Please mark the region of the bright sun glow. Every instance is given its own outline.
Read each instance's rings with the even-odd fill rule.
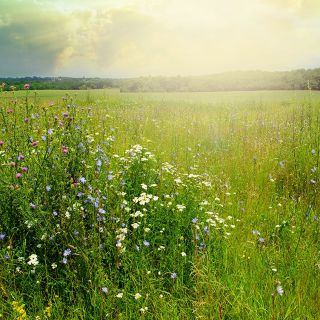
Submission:
[[[28,74],[47,75],[96,76],[180,75],[207,74],[226,71],[255,69],[266,70],[284,70],[298,68],[317,67],[320,62],[320,2],[316,0],[228,0],[224,1],[210,0],[108,0],[36,1],[2,0],[0,4],[0,22],[1,60],[0,73],[4,75],[24,75]]]

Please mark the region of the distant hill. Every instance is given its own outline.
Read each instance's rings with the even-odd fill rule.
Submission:
[[[60,89],[64,90],[79,89],[89,89],[118,88],[123,92],[147,92],[151,91],[155,92],[198,91],[225,91],[258,90],[305,90],[309,89],[316,90],[320,90],[320,68],[315,69],[302,69],[290,71],[277,72],[255,71],[235,71],[203,76],[193,76],[183,77],[179,76],[173,77],[142,77],[121,79],[107,78],[82,78],[60,77],[35,77],[13,78],[0,78],[0,82],[6,83],[5,90],[10,90],[10,86],[15,86],[18,90],[23,88],[23,84],[28,83],[32,86],[29,88],[34,90],[53,89]]]

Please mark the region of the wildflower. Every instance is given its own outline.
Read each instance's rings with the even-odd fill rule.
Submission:
[[[184,257],[186,257],[186,253],[185,252],[181,252],[181,256]]]
[[[49,134],[47,135],[52,135],[53,133],[53,129],[48,129],[47,133]]]
[[[137,229],[138,228],[140,224],[138,223],[134,223],[130,225],[135,229]]]
[[[194,224],[198,222],[198,219],[197,218],[193,218],[192,220],[192,224],[193,222]]]
[[[171,274],[171,278],[174,279],[178,278],[177,277],[177,274],[175,272]]]
[[[117,294],[116,297],[120,299],[123,297],[123,293],[121,292]]]
[[[142,189],[147,190],[148,188],[146,184],[141,184]]]
[[[37,205],[31,202],[30,201],[30,206],[32,209],[36,209]]]
[[[52,263],[51,266],[52,269],[56,269],[57,268],[57,264],[56,263]]]
[[[107,294],[109,291],[107,287],[102,287],[101,290],[102,293]]]
[[[51,191],[51,186],[47,185],[46,187],[46,191],[49,192]]]
[[[24,160],[25,157],[23,156],[25,155],[21,155],[21,154],[17,156],[17,160],[20,161]]]
[[[22,174],[20,173],[16,173],[16,177],[17,179],[21,178]]]
[[[31,265],[35,266],[39,264],[39,262],[36,254],[33,254],[29,256],[29,261],[27,262],[30,266]]]
[[[86,181],[85,177],[81,177],[80,176],[79,181],[81,184],[85,184],[86,182]]]
[[[0,145],[1,147],[4,143],[4,141],[2,140],[0,140]]]
[[[67,154],[69,151],[68,147],[64,146],[62,146],[62,152],[65,154]]]
[[[260,235],[260,232],[256,230],[252,230],[252,234],[255,235]]]
[[[138,310],[142,313],[145,313],[148,309],[148,307],[143,307],[145,308],[141,308]]]
[[[28,171],[28,168],[24,166],[24,167],[21,168],[21,171],[25,173]]]
[[[143,243],[145,246],[149,246],[150,244],[151,243],[146,240],[144,240]]]
[[[25,90],[29,90],[30,88],[30,84],[27,83],[23,85],[25,86],[23,87]]]
[[[37,147],[38,145],[38,141],[33,141],[32,144],[33,147]]]
[[[265,239],[261,237],[258,239],[259,243],[261,243],[261,244],[265,242]]]
[[[71,254],[71,250],[72,249],[68,248],[64,251],[63,256],[65,257],[69,256]]]
[[[281,296],[284,294],[284,290],[282,286],[279,284],[276,289],[277,293]]]
[[[178,204],[177,206],[176,204],[176,207],[181,213],[186,207],[183,205]]]
[[[53,211],[53,215],[56,216],[58,216],[58,213],[55,211]]]
[[[0,240],[3,240],[4,239],[6,235],[4,233],[0,233]]]
[[[136,293],[135,296],[135,300],[137,300],[141,298],[142,297],[140,293]]]

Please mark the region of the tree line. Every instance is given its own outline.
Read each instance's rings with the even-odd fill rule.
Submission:
[[[82,90],[91,89],[118,88],[123,92],[159,92],[210,91],[266,90],[320,90],[320,68],[314,69],[302,69],[290,71],[275,72],[257,71],[238,71],[202,76],[183,76],[167,77],[163,76],[153,77],[143,77],[119,79],[111,78],[85,78],[57,77],[34,77],[12,78],[0,78],[3,90],[22,90],[26,83],[30,84],[30,90],[46,90],[50,89],[71,90],[75,89]]]

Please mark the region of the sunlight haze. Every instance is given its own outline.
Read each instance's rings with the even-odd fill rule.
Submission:
[[[22,76],[29,75],[52,76],[77,76],[126,77],[152,75],[196,75],[209,74],[234,70],[264,70],[271,71],[318,67],[320,63],[320,2],[316,0],[227,0],[223,2],[214,0],[111,0],[45,1],[1,0],[0,5],[0,75],[5,76]]]

